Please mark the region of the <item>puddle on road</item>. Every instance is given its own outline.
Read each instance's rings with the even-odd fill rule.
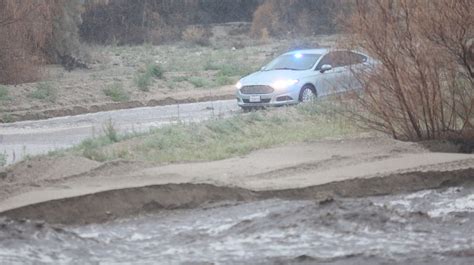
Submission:
[[[105,264],[125,263],[142,264],[256,264],[277,263],[312,264],[319,261],[328,264],[377,264],[381,262],[419,264],[452,264],[474,264],[474,188],[451,188],[438,191],[424,191],[406,195],[389,196],[358,199],[339,199],[321,204],[310,201],[269,200],[247,203],[222,203],[189,210],[162,211],[155,214],[101,224],[76,227],[51,226],[30,222],[21,223],[4,220],[0,222],[0,264],[34,264],[43,263],[92,264],[96,263]]]

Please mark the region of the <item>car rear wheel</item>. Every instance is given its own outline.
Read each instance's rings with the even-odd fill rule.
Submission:
[[[305,102],[310,102],[314,100],[317,96],[316,91],[314,87],[310,85],[304,85],[300,92],[299,101],[304,103]]]

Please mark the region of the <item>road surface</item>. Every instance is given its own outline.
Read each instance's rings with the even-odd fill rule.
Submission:
[[[5,154],[7,158],[7,164],[18,162],[26,156],[44,154],[54,150],[68,148],[79,143],[85,139],[98,136],[103,134],[103,127],[109,120],[113,122],[116,129],[121,133],[142,132],[165,125],[178,122],[197,122],[215,117],[227,116],[238,111],[238,107],[234,99],[222,101],[206,102],[186,104],[119,110],[55,118],[44,120],[19,122],[7,124],[0,124],[0,154]]]

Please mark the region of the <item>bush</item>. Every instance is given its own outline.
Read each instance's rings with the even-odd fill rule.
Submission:
[[[47,100],[53,102],[56,100],[57,96],[57,92],[56,88],[53,87],[51,83],[47,82],[41,82],[37,84],[36,89],[32,92],[30,93],[30,97],[41,100]]]
[[[149,87],[153,81],[153,78],[157,78],[162,79],[164,76],[164,70],[158,65],[154,63],[147,63],[144,70],[143,69],[141,73],[140,70],[136,75],[134,79],[134,81],[137,87],[142,91],[147,92],[149,91]]]
[[[182,34],[182,39],[186,42],[203,46],[208,46],[210,45],[210,41],[211,33],[209,29],[206,29],[202,27],[194,26],[195,25],[188,27]]]
[[[83,1],[81,0],[62,0],[64,1],[59,1],[57,15],[52,21],[52,25],[51,38],[48,43],[47,49],[45,50],[47,55],[50,60],[61,64],[70,71],[81,63],[76,60],[84,60],[87,55],[80,42],[79,27],[82,22],[81,13],[82,15]]]
[[[148,63],[146,67],[146,73],[151,76],[156,78],[161,79],[164,77],[164,71],[162,67],[158,65],[153,63]]]
[[[107,86],[103,91],[106,96],[110,97],[113,101],[118,102],[126,101],[129,100],[130,97],[127,91],[126,91],[121,83],[116,82],[112,84]]]
[[[193,86],[197,88],[201,88],[207,86],[208,84],[204,78],[200,77],[189,77],[187,81],[193,85]]]
[[[217,76],[216,81],[217,85],[222,86],[234,84],[238,81],[227,76]]]
[[[353,15],[346,19],[343,24],[350,37],[349,44],[361,48],[380,62],[367,71],[353,71],[364,86],[364,93],[354,95],[358,103],[358,110],[351,112],[353,118],[370,128],[390,134],[395,138],[409,140],[421,140],[471,137],[474,127],[474,77],[473,68],[465,58],[469,58],[466,46],[474,29],[474,6],[470,0],[447,1],[449,0],[421,1],[397,0],[393,1],[377,0],[354,0],[355,7]]]
[[[0,4],[0,37],[0,83],[7,84],[19,84],[17,83],[36,81],[40,76],[39,67],[45,63],[54,62],[60,62],[60,57],[66,55],[76,57],[78,56],[79,43],[79,36],[77,33],[77,27],[80,22],[80,6],[81,0],[58,0],[52,1],[46,0],[28,1],[2,0]]]
[[[0,101],[4,101],[9,99],[9,94],[8,87],[0,85]]]
[[[137,73],[135,77],[134,76],[134,81],[136,85],[139,89],[140,90],[144,92],[148,92],[149,91],[149,87],[151,83],[151,76],[145,73]]]
[[[47,41],[51,35],[51,11],[54,7],[46,1],[37,1],[36,6],[30,1],[5,0],[0,2],[0,33],[0,71],[0,83],[5,84],[14,84],[36,80],[39,74],[37,67],[41,62],[38,56],[42,54],[39,51],[47,46]],[[46,16],[39,16],[44,12]],[[34,28],[34,30],[29,29]]]
[[[245,65],[228,64],[220,65],[220,69],[217,74],[219,76],[233,77],[238,76],[243,76],[247,75],[252,72],[254,72],[252,68]]]
[[[82,149],[82,155],[87,158],[95,161],[102,162],[107,161],[108,158],[107,155],[99,148],[103,145],[97,140],[93,139],[89,139],[84,141],[80,144],[79,148]]]
[[[111,142],[115,143],[119,141],[118,133],[115,127],[115,125],[111,119],[108,119],[103,126],[103,131],[105,135]]]
[[[7,157],[6,153],[0,153],[0,167],[4,167],[6,165],[7,161]]]

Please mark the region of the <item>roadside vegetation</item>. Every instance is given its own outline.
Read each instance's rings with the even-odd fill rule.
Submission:
[[[30,97],[36,99],[43,100],[51,102],[54,102],[57,98],[57,89],[49,82],[41,82],[36,85],[36,86],[35,90],[30,93]]]
[[[8,87],[1,85],[0,86],[0,101],[5,101],[10,99],[9,96],[9,91]]]
[[[139,89],[140,90],[144,92],[148,92],[149,90],[149,86],[154,82],[154,78],[161,79],[164,77],[164,71],[162,67],[152,62],[147,62],[144,68],[139,70],[136,74],[134,78],[134,81],[136,85]]]
[[[356,133],[361,131],[331,111],[331,107],[326,103],[319,102],[314,104],[295,107],[287,107],[255,112],[223,119],[218,118],[200,123],[194,123],[188,124],[180,123],[153,130],[147,133],[118,136],[111,123],[104,126],[105,136],[86,140],[76,147],[69,150],[51,153],[54,155],[62,155],[69,154],[78,155],[101,162],[119,159],[147,161],[162,163],[169,163],[191,161],[199,161],[218,160],[246,154],[256,150],[293,143],[300,143],[330,137],[341,137]]]
[[[7,157],[6,153],[0,153],[0,168],[5,166],[7,162]]]
[[[127,101],[130,97],[128,93],[124,88],[122,83],[118,82],[114,82],[114,83],[107,85],[103,90],[104,94],[109,97],[112,101],[116,102],[120,102]]]

